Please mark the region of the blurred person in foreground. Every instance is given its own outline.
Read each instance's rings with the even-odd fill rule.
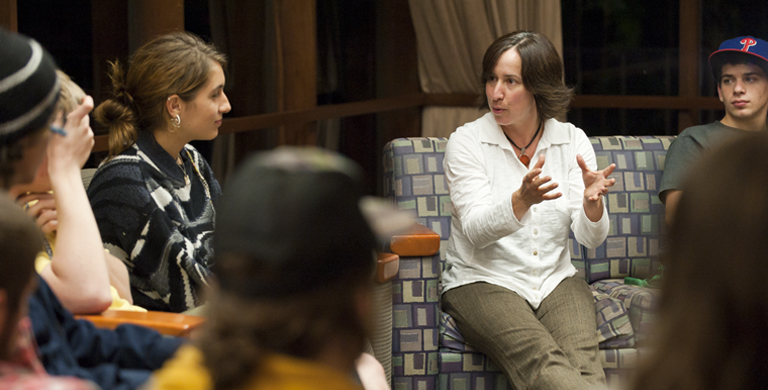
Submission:
[[[669,250],[662,255],[668,259],[662,284],[662,296],[655,323],[656,328],[650,355],[640,366],[633,390],[747,390],[768,388],[768,339],[764,336],[768,325],[768,302],[765,298],[765,288],[768,275],[765,259],[768,247],[768,134],[757,132],[743,135],[713,151],[695,166],[682,186],[682,193],[669,233]]]
[[[361,196],[359,167],[340,155],[318,149],[283,148],[250,158],[229,181],[217,210],[217,233],[214,242],[216,257],[216,282],[210,298],[209,319],[197,344],[180,349],[175,358],[154,375],[150,389],[349,389],[372,388],[364,376],[353,373],[372,325],[371,300],[375,266],[374,251],[377,237],[394,227],[382,225],[381,220],[402,213],[394,210],[382,213],[381,204]],[[408,214],[395,223],[394,229],[414,223]]]

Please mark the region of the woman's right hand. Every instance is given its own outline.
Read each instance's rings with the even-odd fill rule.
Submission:
[[[546,200],[553,200],[562,196],[562,192],[550,193],[559,186],[557,183],[550,183],[553,179],[549,176],[540,177],[545,160],[544,155],[540,155],[538,161],[534,166],[523,178],[520,188],[512,194],[512,202],[514,213],[519,221],[533,205],[538,204]]]

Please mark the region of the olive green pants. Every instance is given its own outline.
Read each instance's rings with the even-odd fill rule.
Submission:
[[[576,275],[566,279],[547,297],[537,309],[533,309],[525,299],[508,289],[487,283],[475,283],[455,288],[444,293],[442,297],[442,310],[453,317],[467,342],[490,357],[501,369],[517,390],[532,389],[554,390],[561,389],[594,389],[604,386],[605,378],[599,357],[593,297],[585,281]]]

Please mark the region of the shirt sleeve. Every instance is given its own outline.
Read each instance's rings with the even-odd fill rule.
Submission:
[[[523,227],[523,223],[515,217],[512,205],[512,193],[503,196],[498,201],[494,201],[489,179],[486,172],[485,161],[480,144],[465,132],[458,131],[451,135],[445,151],[444,169],[453,209],[454,216],[458,216],[462,232],[473,245],[478,248],[483,248],[516,231]]]
[[[588,248],[594,248],[598,246],[606,239],[610,226],[605,197],[603,197],[603,212],[599,221],[593,222],[588,218],[584,209],[584,191],[585,189],[581,169],[578,164],[574,153],[569,164],[569,210],[571,214],[572,222],[571,228],[577,241]],[[579,130],[575,138],[575,151],[583,157],[588,167],[592,170],[597,170],[596,156],[589,140],[584,133]]]
[[[52,375],[74,376],[92,381],[105,389],[127,390],[135,388],[146,381],[152,371],[159,369],[164,362],[171,357],[185,341],[174,337],[166,337],[151,329],[130,325],[121,325],[116,330],[98,329],[87,320],[77,320],[61,304],[42,278],[37,277],[38,285],[36,291],[29,298],[29,313],[41,360],[47,372]]]
[[[696,161],[702,154],[702,147],[695,139],[684,132],[672,142],[666,155],[665,163],[659,190],[659,199],[665,203],[667,191],[680,190],[682,186],[687,170],[694,165]]]

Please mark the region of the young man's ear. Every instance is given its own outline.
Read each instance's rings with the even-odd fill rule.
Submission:
[[[721,102],[724,102],[721,89],[721,84],[720,80],[718,80],[716,81],[718,97]]]

